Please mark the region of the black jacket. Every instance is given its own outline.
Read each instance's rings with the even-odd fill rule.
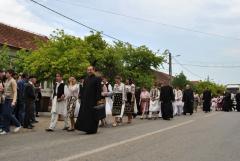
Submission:
[[[28,82],[28,84],[27,82],[24,88],[24,97],[25,101],[34,101],[36,99],[35,90],[34,86]]]

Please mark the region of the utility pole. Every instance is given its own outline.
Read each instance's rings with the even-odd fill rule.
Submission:
[[[170,81],[170,85],[172,82],[172,55],[168,50],[169,60],[169,71]]]

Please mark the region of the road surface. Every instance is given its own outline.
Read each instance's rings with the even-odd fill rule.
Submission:
[[[135,119],[131,125],[124,124],[123,126],[114,128],[100,128],[98,134],[94,135],[86,135],[80,132],[67,132],[60,130],[62,123],[58,124],[58,130],[52,133],[48,133],[44,131],[48,124],[49,118],[44,117],[40,118],[40,122],[34,130],[23,130],[17,134],[12,134],[4,136],[0,136],[0,161],[77,161],[240,161],[240,113],[234,112],[227,113],[221,112],[214,112],[207,114],[199,112],[191,116],[185,116],[175,117],[172,121],[156,120],[145,120]]]

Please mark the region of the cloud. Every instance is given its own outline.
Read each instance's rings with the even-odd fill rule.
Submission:
[[[1,0],[0,3],[1,8],[0,9],[0,22],[13,26],[34,32],[46,35],[49,35],[54,29],[53,27],[49,25],[38,17],[33,15],[32,13],[27,10],[26,5],[26,1],[21,0],[22,3],[19,2],[21,1],[15,0],[4,0],[6,1]]]

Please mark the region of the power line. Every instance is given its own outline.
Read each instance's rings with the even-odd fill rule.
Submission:
[[[240,40],[240,38],[236,37],[233,37],[220,34],[216,33],[206,32],[189,28],[176,25],[172,24],[169,24],[153,20],[139,17],[132,16],[124,14],[111,11],[97,8],[87,6],[77,3],[72,3],[72,4],[68,2],[57,0],[56,1],[67,4],[77,6],[84,8],[85,8],[105,13],[119,16],[124,17],[141,21],[152,23],[158,24],[162,26],[169,27],[177,29],[182,30],[189,32],[192,32],[206,35],[211,36],[219,37],[227,39]]]
[[[173,58],[180,66],[191,74],[201,79],[203,78],[197,74],[193,73],[192,71],[187,68],[182,64],[174,57]]]
[[[240,66],[238,65],[206,65],[192,64],[188,64],[182,63],[181,65],[188,66],[200,67],[205,68],[240,68]],[[175,63],[175,64],[179,64],[180,66],[180,64],[179,63]]]
[[[117,41],[127,44],[130,44],[128,43],[123,41],[115,37],[104,33],[94,28],[80,22],[61,13],[46,6],[34,0],[29,0],[32,2],[52,12],[71,21],[80,25],[93,31],[98,32],[99,32],[103,35]],[[135,47],[137,46],[133,45],[131,45]]]

